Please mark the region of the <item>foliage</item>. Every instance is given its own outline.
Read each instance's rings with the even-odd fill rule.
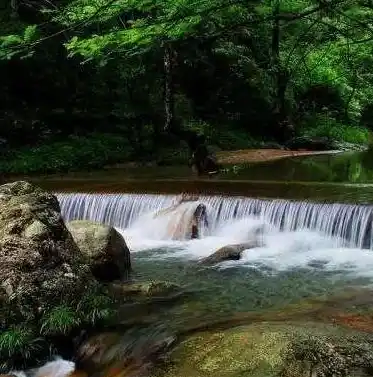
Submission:
[[[79,303],[77,307],[77,311],[83,315],[82,320],[94,325],[103,320],[107,320],[111,318],[114,314],[113,307],[113,303],[112,299],[105,295],[101,294],[91,294],[83,298]]]
[[[370,24],[373,17],[373,6],[354,0],[319,1],[315,0],[245,0],[194,0],[158,0],[150,2],[145,0],[56,0],[39,5],[20,2],[16,18],[13,9],[7,8],[0,12],[0,66],[5,74],[1,83],[0,104],[2,108],[0,136],[8,149],[26,148],[13,154],[11,161],[0,163],[1,171],[17,173],[49,172],[96,168],[111,162],[133,160],[185,161],[184,146],[178,151],[180,143],[168,145],[162,134],[170,112],[174,112],[174,132],[182,139],[180,130],[204,133],[210,143],[220,149],[241,149],[258,145],[262,141],[276,141],[282,143],[294,135],[323,136],[355,143],[368,143],[364,126],[370,127],[369,114],[373,92],[373,40]],[[122,136],[95,136],[102,133]],[[165,89],[168,84],[168,99]]]
[[[76,302],[65,302],[68,300],[61,298],[61,303],[42,312],[38,323],[28,321],[21,323],[8,325],[0,334],[0,373],[5,373],[13,368],[25,368],[39,360],[45,360],[52,354],[59,351],[59,342],[64,336],[68,340],[77,329],[91,327],[99,324],[103,325],[110,322],[115,314],[114,305],[116,303],[115,299],[107,295],[102,287],[95,285],[89,288],[85,297],[77,297]]]
[[[36,172],[40,173],[59,172],[78,170],[85,170],[100,167],[106,164],[128,160],[132,151],[128,143],[128,139],[120,135],[100,134],[94,134],[84,137],[71,136],[65,141],[56,142],[31,148],[25,148],[8,154],[0,163],[0,170],[4,173],[10,173],[27,174]]]
[[[27,327],[23,325],[17,325],[19,326],[14,326],[0,333],[0,370],[7,370],[11,369],[16,365],[19,367],[26,364],[38,353],[45,345],[42,338],[37,336],[33,328],[29,326]]]
[[[312,137],[325,137],[329,138],[333,140],[352,143],[359,144],[369,144],[369,131],[364,128],[356,126],[348,126],[341,123],[334,119],[323,114],[318,114],[314,116],[310,115],[304,119],[303,128],[303,132],[305,136]]]
[[[80,319],[75,311],[66,305],[61,305],[53,308],[50,312],[46,313],[42,321],[41,329],[40,330],[42,334],[52,334],[59,333],[65,335],[69,333],[72,329],[80,324]]]

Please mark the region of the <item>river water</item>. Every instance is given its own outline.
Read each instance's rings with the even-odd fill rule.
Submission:
[[[201,238],[193,240],[174,240],[167,230],[168,225],[181,220],[174,214],[157,218],[154,214],[175,202],[177,193],[196,187],[196,183],[184,182],[180,180],[169,189],[161,182],[142,181],[140,186],[145,187],[149,183],[147,194],[131,194],[123,181],[117,180],[87,179],[83,185],[80,179],[56,180],[42,183],[44,187],[53,188],[60,202],[63,216],[66,221],[77,219],[87,219],[115,226],[125,238],[131,251],[135,278],[141,280],[165,280],[175,282],[195,293],[193,300],[177,306],[163,316],[162,321],[172,327],[192,316],[206,320],[237,313],[279,308],[306,298],[329,295],[353,287],[371,287],[373,280],[373,185],[369,173],[363,176],[354,163],[353,168],[339,169],[351,178],[340,180],[338,174],[328,181],[346,183],[331,187],[319,182],[310,184],[281,182],[274,184],[267,182],[232,181],[228,184],[220,180],[223,190],[218,190],[219,182],[212,180],[200,184],[207,190],[194,190],[200,193],[198,203],[206,204],[209,226],[200,230]],[[225,262],[211,267],[199,266],[198,260],[209,255],[221,247],[251,240],[259,229],[263,246],[244,251],[241,260]],[[71,365],[60,360],[55,362],[53,376],[63,377],[71,371]],[[281,175],[306,181],[300,168],[293,170],[285,169]],[[280,178],[275,175],[262,176],[254,174],[258,179]],[[321,176],[315,176],[319,181],[329,173],[319,168]],[[227,195],[231,186],[234,196]],[[202,195],[202,191],[209,191],[209,195]],[[174,194],[166,195],[167,190]]]

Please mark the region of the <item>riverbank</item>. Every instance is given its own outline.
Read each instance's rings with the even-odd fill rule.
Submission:
[[[178,140],[164,141],[163,145],[154,146],[150,141],[147,148],[131,144],[125,135],[119,134],[94,133],[84,136],[78,136],[72,135],[64,140],[45,142],[37,146],[30,146],[14,149],[4,147],[0,152],[0,171],[2,175],[15,176],[49,174],[65,174],[73,172],[84,172],[104,169],[151,166],[152,167],[187,166],[191,154],[186,142]],[[329,149],[344,150],[348,149],[355,150],[362,150],[366,146],[362,144],[350,144],[336,143],[332,145],[324,145],[325,152],[314,152],[315,148],[310,144],[306,145],[296,144],[289,150],[282,149],[280,145],[272,145],[254,141],[240,144],[226,143],[221,147],[208,140],[208,145],[215,154],[222,165],[229,165],[270,161],[290,157],[336,153]]]

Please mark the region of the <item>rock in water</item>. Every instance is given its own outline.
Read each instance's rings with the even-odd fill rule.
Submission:
[[[149,282],[137,282],[122,284],[113,284],[112,287],[113,291],[125,297],[165,297],[176,294],[181,293],[181,288],[177,285],[173,283],[165,281],[153,281]]]
[[[77,368],[85,371],[90,376],[125,376],[132,377],[147,376],[153,365],[165,356],[176,340],[175,336],[169,333],[161,326],[152,326],[141,329],[133,328],[122,334],[108,332],[94,335],[81,344],[74,359],[75,359]]]
[[[255,241],[232,245],[228,245],[223,247],[219,249],[211,255],[207,257],[202,259],[199,263],[205,265],[211,265],[230,260],[239,260],[243,251],[249,249],[261,246],[259,242],[255,240]]]
[[[92,273],[98,280],[107,282],[121,279],[128,278],[131,269],[130,252],[122,235],[113,227],[90,221],[80,220],[68,222],[67,226],[83,255],[87,257],[87,261],[91,268]]]
[[[188,337],[176,347],[169,358],[169,363],[159,377],[232,377],[253,376],[280,377],[337,376],[350,376],[361,377],[371,375],[373,364],[373,348],[370,336],[357,332],[347,332],[332,325],[316,324],[311,322],[291,324],[277,324],[269,322],[238,327],[220,331],[218,330],[198,333]]]
[[[55,304],[62,297],[67,300],[78,297],[84,292],[89,282],[94,280],[87,265],[84,264],[79,250],[63,221],[60,212],[60,207],[56,197],[27,182],[19,181],[0,186],[0,300],[1,312],[8,307],[13,315],[20,315],[23,319],[35,317]],[[0,323],[6,324],[6,316],[0,316]]]

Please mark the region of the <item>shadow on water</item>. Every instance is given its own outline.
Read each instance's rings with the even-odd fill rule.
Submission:
[[[254,163],[238,165],[225,175],[231,179],[235,175],[250,180],[298,181],[307,182],[351,183],[373,183],[373,150],[368,150],[363,152],[348,152],[336,154],[329,154],[299,157],[293,157],[257,164]]]

